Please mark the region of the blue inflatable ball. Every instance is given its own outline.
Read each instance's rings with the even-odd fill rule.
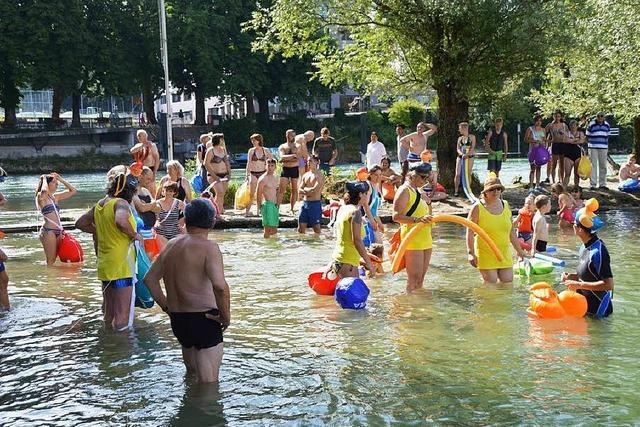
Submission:
[[[336,287],[335,294],[335,301],[344,309],[350,309],[357,310],[365,308],[370,291],[365,282],[361,278],[349,277],[348,278],[344,278],[339,281]]]

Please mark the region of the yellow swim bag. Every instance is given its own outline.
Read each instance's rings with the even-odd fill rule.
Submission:
[[[246,180],[238,189],[235,194],[234,204],[234,208],[237,210],[245,209],[251,202],[251,198],[250,187]]]
[[[581,179],[588,179],[591,175],[592,165],[590,159],[582,148],[582,154],[578,161],[577,172]]]

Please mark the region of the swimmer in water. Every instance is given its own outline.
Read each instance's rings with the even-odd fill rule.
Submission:
[[[145,281],[155,301],[169,315],[172,331],[182,347],[183,360],[188,374],[194,374],[200,383],[217,382],[223,355],[223,333],[230,323],[230,290],[225,278],[222,255],[217,243],[208,239],[209,231],[215,224],[215,213],[212,203],[203,199],[195,199],[185,207],[185,221],[187,233],[171,241],[153,264],[146,276]],[[160,279],[163,279],[166,295],[160,286]]]
[[[277,175],[275,177],[276,161],[271,158],[266,161],[267,171],[259,178],[257,188],[256,196],[258,211],[262,216],[262,222],[264,230],[263,238],[267,238],[277,233],[277,228],[279,224],[279,181]]]

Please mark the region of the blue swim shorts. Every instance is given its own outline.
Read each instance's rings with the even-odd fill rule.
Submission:
[[[304,201],[303,205],[300,211],[298,219],[300,223],[306,224],[310,226],[313,226],[321,223],[322,215],[322,205],[320,200],[315,201]]]

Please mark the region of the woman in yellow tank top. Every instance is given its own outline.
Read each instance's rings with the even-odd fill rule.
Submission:
[[[517,239],[516,228],[512,221],[511,211],[508,202],[501,200],[501,193],[504,189],[499,179],[495,175],[491,174],[485,181],[482,197],[472,208],[467,219],[476,223],[485,230],[498,247],[503,256],[503,261],[499,261],[485,242],[474,235],[473,231],[467,228],[467,246],[469,263],[480,270],[483,280],[488,283],[507,283],[513,281],[513,261],[510,247],[511,245],[522,259],[526,255],[521,248]]]
[[[414,225],[421,222],[428,223],[432,221],[430,199],[427,194],[419,190],[429,182],[432,169],[430,163],[420,163],[411,167],[407,177],[407,182],[400,187],[396,193],[393,205],[393,220],[401,225],[400,234],[402,239]],[[420,231],[408,246],[405,256],[407,275],[407,290],[411,291],[422,287],[430,262],[432,251],[432,245],[431,226],[427,226]]]
[[[375,277],[375,272],[370,259],[368,255],[362,239],[365,233],[362,215],[360,208],[368,203],[367,193],[370,187],[364,182],[355,181],[346,183],[346,192],[344,196],[344,205],[340,207],[335,220],[336,240],[336,246],[333,253],[332,268],[339,277],[358,277],[358,268],[361,258],[365,261],[370,277]]]
[[[142,240],[136,231],[136,222],[131,211],[130,203],[138,185],[137,179],[131,175],[120,173],[110,183],[106,196],[91,209],[76,221],[76,228],[94,235],[97,246],[97,269],[98,279],[102,281],[103,299],[103,311],[105,324],[117,331],[125,330],[132,326],[133,314],[132,294],[134,269],[136,262],[135,247],[131,244],[135,239]]]

